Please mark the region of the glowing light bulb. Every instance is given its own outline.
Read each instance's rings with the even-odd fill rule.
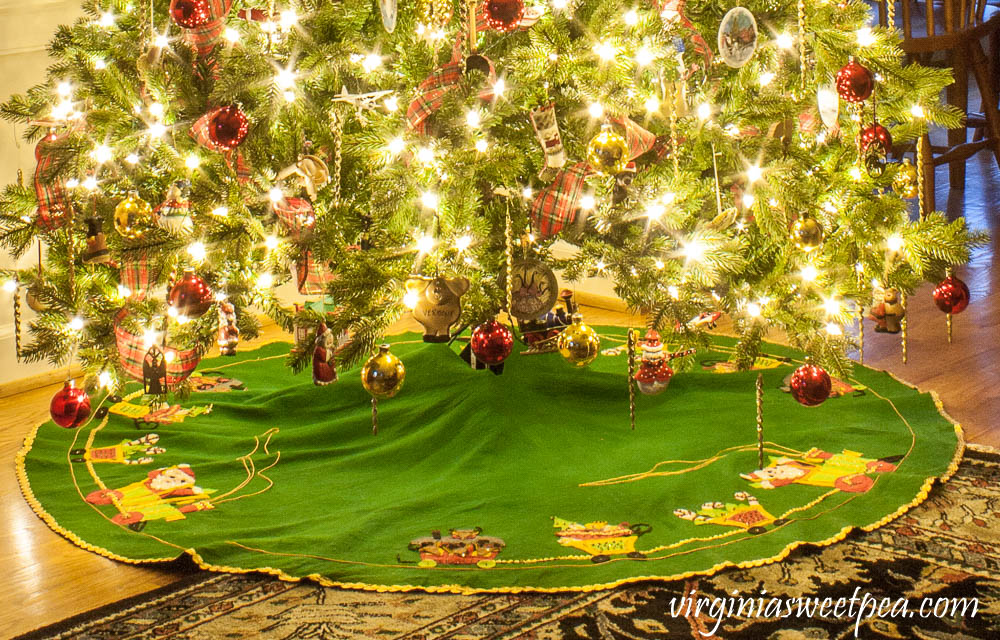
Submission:
[[[522,197],[525,199],[531,199],[533,195],[533,189],[529,186],[527,186],[523,188],[522,193]]]
[[[745,193],[742,197],[742,202],[744,207],[747,208],[752,207],[755,202],[755,196],[749,193]]]
[[[795,42],[794,38],[786,32],[778,35],[776,41],[777,46],[783,49],[788,49],[794,46]]]
[[[166,126],[159,122],[155,122],[150,124],[147,130],[147,134],[153,139],[160,138],[166,133]]]
[[[256,285],[257,289],[262,291],[268,289],[272,287],[274,283],[274,276],[270,273],[263,273],[258,277]]]
[[[403,297],[402,301],[405,306],[410,309],[414,309],[419,302],[420,296],[416,291],[411,290],[406,292]]]
[[[296,75],[291,69],[282,69],[275,75],[274,80],[275,85],[280,89],[285,90],[290,89],[294,86]]]
[[[842,309],[841,302],[832,297],[824,300],[823,306],[826,314],[830,316],[835,316],[840,314]]]
[[[603,271],[606,267],[606,265],[603,260],[598,260],[595,265],[595,268],[599,271]]]
[[[268,251],[272,251],[276,249],[279,245],[279,241],[277,237],[273,235],[265,236],[264,242],[264,246]]]
[[[287,31],[294,27],[298,20],[297,14],[292,8],[281,12],[279,16],[279,24],[280,28]]]
[[[493,85],[493,92],[497,99],[501,98],[503,94],[506,89],[506,85],[503,78],[498,78],[496,82]]]
[[[697,109],[697,116],[700,120],[705,121],[711,118],[712,112],[712,106],[707,103],[701,103]]]
[[[639,19],[639,15],[635,9],[632,9],[624,14],[623,19],[625,24],[629,26],[634,26],[638,24]]]
[[[607,62],[613,60],[617,53],[617,49],[610,43],[606,42],[602,42],[594,47],[594,51],[602,61]]]
[[[233,28],[229,27],[224,30],[224,37],[230,44],[234,44],[238,43],[240,39],[240,35],[238,31]]]
[[[107,145],[101,144],[94,149],[92,153],[93,158],[99,163],[102,164],[110,161],[113,156],[112,150]]]
[[[851,178],[855,181],[860,181],[862,177],[862,173],[860,167],[854,166],[848,172]]]
[[[775,79],[776,75],[775,73],[768,71],[760,74],[758,81],[761,87],[764,87],[768,85]]]
[[[588,110],[590,117],[597,119],[601,118],[604,114],[604,110],[603,105],[597,102],[594,102],[589,105]]]
[[[658,112],[660,107],[660,103],[659,99],[655,96],[651,96],[645,101],[644,106],[648,113],[654,113]]]
[[[455,240],[455,245],[456,249],[460,252],[465,251],[471,245],[472,239],[469,235],[463,235]]]
[[[97,179],[93,176],[88,176],[82,183],[84,188],[90,191],[96,190],[98,185]]]
[[[65,98],[69,96],[72,92],[72,85],[67,81],[61,81],[57,86],[57,94]]]
[[[591,194],[586,194],[581,197],[580,202],[580,208],[585,211],[592,210],[596,206],[596,202],[595,197]]]
[[[682,253],[685,257],[687,261],[701,262],[704,258],[706,247],[698,240],[693,240],[686,245],[682,245]]]
[[[156,344],[159,340],[159,333],[151,329],[147,329],[144,333],[143,337],[144,345],[147,350],[154,344]]]
[[[679,300],[680,296],[679,288],[675,285],[670,285],[667,287],[667,291],[671,298],[675,300]],[[662,268],[663,263],[661,260],[657,260],[656,263],[658,269]]]
[[[864,271],[864,265],[859,262],[855,264],[855,271],[858,273],[863,273]]]
[[[640,66],[646,66],[651,64],[655,61],[656,56],[653,50],[646,46],[641,46],[636,52],[635,57],[636,63]]]
[[[272,203],[277,203],[281,202],[284,198],[283,192],[281,188],[276,186],[271,188],[268,193],[268,197]]]
[[[75,188],[79,186],[80,185],[80,181],[78,179],[74,178],[70,178],[65,182],[65,186],[68,188]]]
[[[812,265],[805,265],[800,272],[802,279],[807,282],[812,282],[816,280],[818,276],[818,271],[816,267]]]
[[[200,262],[204,260],[207,254],[206,246],[203,242],[197,241],[188,246],[187,251],[194,261]]]
[[[125,161],[129,164],[134,165],[138,163],[140,159],[138,155],[134,152],[126,155]]]
[[[228,208],[225,206],[219,206],[212,210],[212,214],[218,217],[222,217],[224,218],[228,216],[229,212]]]
[[[676,199],[676,194],[673,192],[665,192],[661,198],[662,203],[668,206],[674,203]]]
[[[431,210],[437,210],[440,202],[440,199],[438,195],[429,191],[425,191],[421,197],[421,202],[424,207]]]
[[[654,202],[647,207],[646,216],[651,220],[659,220],[665,212],[666,208],[663,204],[657,203]]]
[[[3,287],[6,292],[10,293],[15,291],[18,287],[18,283],[13,279],[9,279],[5,281]]]
[[[750,183],[754,183],[758,181],[762,178],[762,170],[760,166],[756,165],[752,165],[748,167],[746,172],[747,178]]]
[[[162,34],[157,36],[154,40],[154,46],[158,48],[167,48],[169,45],[169,40],[167,36]]]
[[[399,106],[397,97],[394,95],[386,98],[383,103],[385,108],[387,112],[392,113],[398,110]]]
[[[99,20],[99,24],[104,27],[109,28],[114,26],[116,18],[114,14],[110,12],[104,12],[101,16]]]
[[[476,151],[480,153],[484,153],[488,148],[488,142],[484,139],[481,138],[476,141],[475,146]]]
[[[755,318],[760,316],[762,312],[762,308],[758,303],[754,302],[748,302],[746,305],[746,311],[749,316]]]
[[[103,388],[109,388],[113,386],[114,380],[110,372],[105,370],[101,372],[98,376],[98,381],[99,385]]]
[[[131,296],[131,290],[127,286],[119,284],[117,287],[117,293],[120,298],[126,298]]]
[[[481,123],[481,115],[478,109],[470,109],[466,114],[466,122],[469,127],[474,128],[478,128]]]
[[[68,326],[70,330],[79,332],[83,329],[84,325],[84,320],[79,316],[75,316],[68,322]]]
[[[417,249],[420,254],[428,254],[433,250],[435,243],[433,236],[423,235],[417,241]]]
[[[200,165],[200,158],[196,154],[192,153],[193,154],[189,154],[185,160],[185,165],[189,170],[193,170],[197,169]]]
[[[288,103],[293,103],[296,98],[296,93],[292,90],[285,90],[282,94],[284,100]]]
[[[400,137],[396,137],[387,144],[387,148],[391,154],[395,155],[399,155],[405,148],[405,144],[404,140]]]
[[[825,327],[828,334],[832,336],[839,336],[843,335],[843,331],[839,324],[832,322],[828,322]]]
[[[871,28],[866,26],[858,29],[856,32],[856,38],[859,46],[865,47],[874,44],[876,38]]]
[[[370,53],[363,58],[362,65],[366,72],[370,73],[379,68],[382,64],[382,57],[374,53]]]
[[[434,151],[429,147],[421,147],[417,152],[417,160],[423,164],[429,164],[433,162],[434,158]]]
[[[887,248],[891,251],[898,252],[902,249],[904,242],[901,236],[897,235],[893,235],[887,239]]]
[[[552,5],[553,9],[558,10],[563,10],[567,8],[568,4],[568,0],[552,0]]]
[[[911,115],[916,118],[924,118],[926,115],[925,111],[922,106],[918,104],[914,104],[910,110]]]

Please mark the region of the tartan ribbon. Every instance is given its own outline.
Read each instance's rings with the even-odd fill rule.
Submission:
[[[234,171],[237,177],[242,183],[250,180],[251,171],[250,167],[245,161],[241,152],[237,149],[227,149],[215,143],[209,134],[213,117],[225,107],[217,107],[209,110],[194,123],[189,131],[189,135],[200,145],[208,150],[221,153],[224,157],[229,168]]]
[[[314,259],[312,251],[306,250],[296,260],[291,272],[295,278],[299,293],[305,295],[321,294],[325,292],[326,286],[337,277],[329,265]],[[299,240],[315,226],[315,214],[311,203],[306,198],[290,197],[272,205],[272,209],[293,240]]]
[[[686,16],[685,9],[687,0],[651,0],[651,4],[656,8],[665,22],[677,22],[688,31],[696,53],[702,56],[706,67],[710,64],[713,58],[713,54],[709,44]]]
[[[294,272],[299,293],[303,295],[314,295],[326,293],[326,286],[331,282],[337,279],[337,276],[327,264],[314,259],[312,251],[306,251],[295,261]]]
[[[289,197],[271,205],[276,217],[280,220],[294,240],[298,240],[306,233],[312,230],[315,225],[315,214],[311,203],[303,198]]]
[[[116,316],[114,321],[116,342],[119,355],[119,362],[126,373],[137,381],[143,381],[143,361],[149,348],[145,342],[144,337],[134,333],[124,327],[122,322],[128,314],[126,309],[122,309]],[[166,363],[167,381],[168,389],[173,389],[190,375],[196,369],[201,357],[201,351],[196,348],[181,350],[165,347],[164,351],[171,351],[175,354],[173,359]]]
[[[146,291],[149,289],[150,282],[154,279],[149,267],[148,258],[142,257],[141,259],[128,262],[122,262],[120,266],[119,278],[122,285],[128,288],[130,292],[130,296],[138,300],[142,300],[145,296]]]
[[[594,173],[586,162],[578,162],[558,173],[553,183],[538,193],[532,203],[529,215],[534,227],[543,239],[552,236],[574,222],[586,177]],[[624,136],[629,146],[629,157],[630,161],[659,145],[655,135],[626,117],[611,119],[625,129]],[[630,162],[626,170],[634,170],[634,162]]]
[[[225,31],[227,18],[232,5],[232,0],[207,0],[210,20],[199,27],[191,28],[182,28],[184,40],[195,50],[199,59],[208,56],[223,37]],[[176,4],[179,0],[171,0],[170,9],[172,13]]]
[[[34,185],[37,199],[36,224],[45,231],[51,231],[61,227],[66,223],[67,209],[67,202],[65,188],[62,181],[53,179],[51,175],[54,159],[51,147],[60,137],[53,133],[46,136],[39,141],[35,148],[36,166],[34,176]]]
[[[406,116],[409,128],[422,134],[426,132],[426,121],[435,111],[441,107],[447,94],[458,87],[464,72],[465,64],[462,53],[468,33],[466,24],[463,20],[463,26],[458,32],[452,50],[451,61],[437,68],[419,85],[417,94],[408,107]],[[488,85],[479,92],[479,98],[484,101],[494,99],[493,84],[497,81],[494,65],[488,57],[482,56],[489,65]],[[518,30],[526,30],[536,23],[543,13],[539,9],[527,8],[518,26]],[[480,2],[477,7],[476,16],[476,33],[482,33],[489,29],[485,15],[485,2]]]

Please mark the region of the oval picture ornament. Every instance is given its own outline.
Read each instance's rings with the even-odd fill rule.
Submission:
[[[718,34],[718,47],[725,64],[732,68],[739,68],[745,65],[754,54],[758,39],[758,31],[756,21],[752,13],[748,9],[741,7],[735,7],[724,16]]]
[[[817,104],[821,120],[826,128],[833,128],[838,124],[839,108],[840,101],[835,85],[829,83],[817,87]]]
[[[554,271],[544,263],[535,259],[522,259],[514,262],[511,269],[512,277],[511,293],[512,291],[511,315],[520,320],[525,321],[535,320],[550,311],[557,301],[559,292],[557,280]]]
[[[388,33],[393,33],[397,23],[398,7],[398,0],[379,0],[379,4],[382,22],[385,29]]]

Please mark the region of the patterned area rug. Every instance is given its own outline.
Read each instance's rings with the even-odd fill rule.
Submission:
[[[309,582],[285,582],[259,574],[207,574],[127,603],[121,603],[22,636],[20,640],[67,638],[85,639],[168,638],[178,640],[204,638],[450,640],[485,638],[500,640],[639,639],[700,637],[755,640],[816,640],[855,637],[936,640],[1000,638],[1000,453],[976,446],[968,448],[959,470],[945,486],[936,488],[926,502],[894,522],[872,532],[856,534],[831,547],[800,549],[782,562],[749,569],[723,571],[712,577],[665,583],[641,583],[613,590],[575,593],[496,595],[439,595],[420,592],[378,593],[325,588]],[[789,599],[846,600],[856,596],[853,616],[829,606],[825,614],[785,608]],[[734,596],[748,599],[751,607],[731,611],[728,604]],[[699,613],[684,598],[709,598]],[[780,610],[772,610],[771,599],[776,597]],[[881,607],[885,615],[868,617]]]

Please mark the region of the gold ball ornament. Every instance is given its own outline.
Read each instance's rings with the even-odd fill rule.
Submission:
[[[379,352],[370,358],[365,364],[361,372],[362,383],[364,387],[370,394],[379,399],[390,398],[396,395],[402,386],[405,378],[405,368],[401,360],[389,351],[390,346],[382,343],[379,347]]]
[[[607,175],[616,175],[624,171],[629,159],[629,147],[624,137],[615,131],[611,124],[603,124],[600,132],[589,142],[587,150],[587,161],[591,168],[599,173]]]
[[[600,340],[595,330],[584,324],[582,315],[577,313],[572,316],[572,324],[559,334],[557,340],[557,347],[560,353],[568,362],[577,367],[584,367],[591,363],[598,355],[600,346]]]
[[[918,193],[917,185],[918,181],[917,170],[908,158],[904,158],[902,163],[898,167],[896,174],[893,180],[893,188],[901,198],[912,198],[917,197]]]
[[[137,192],[133,191],[116,206],[114,214],[114,226],[120,235],[128,239],[136,239],[141,237],[156,226],[156,220],[151,207],[149,203],[140,198]]]
[[[795,221],[792,227],[791,234],[792,240],[799,249],[808,252],[818,248],[822,242],[824,235],[822,227],[815,219],[803,217]]]

